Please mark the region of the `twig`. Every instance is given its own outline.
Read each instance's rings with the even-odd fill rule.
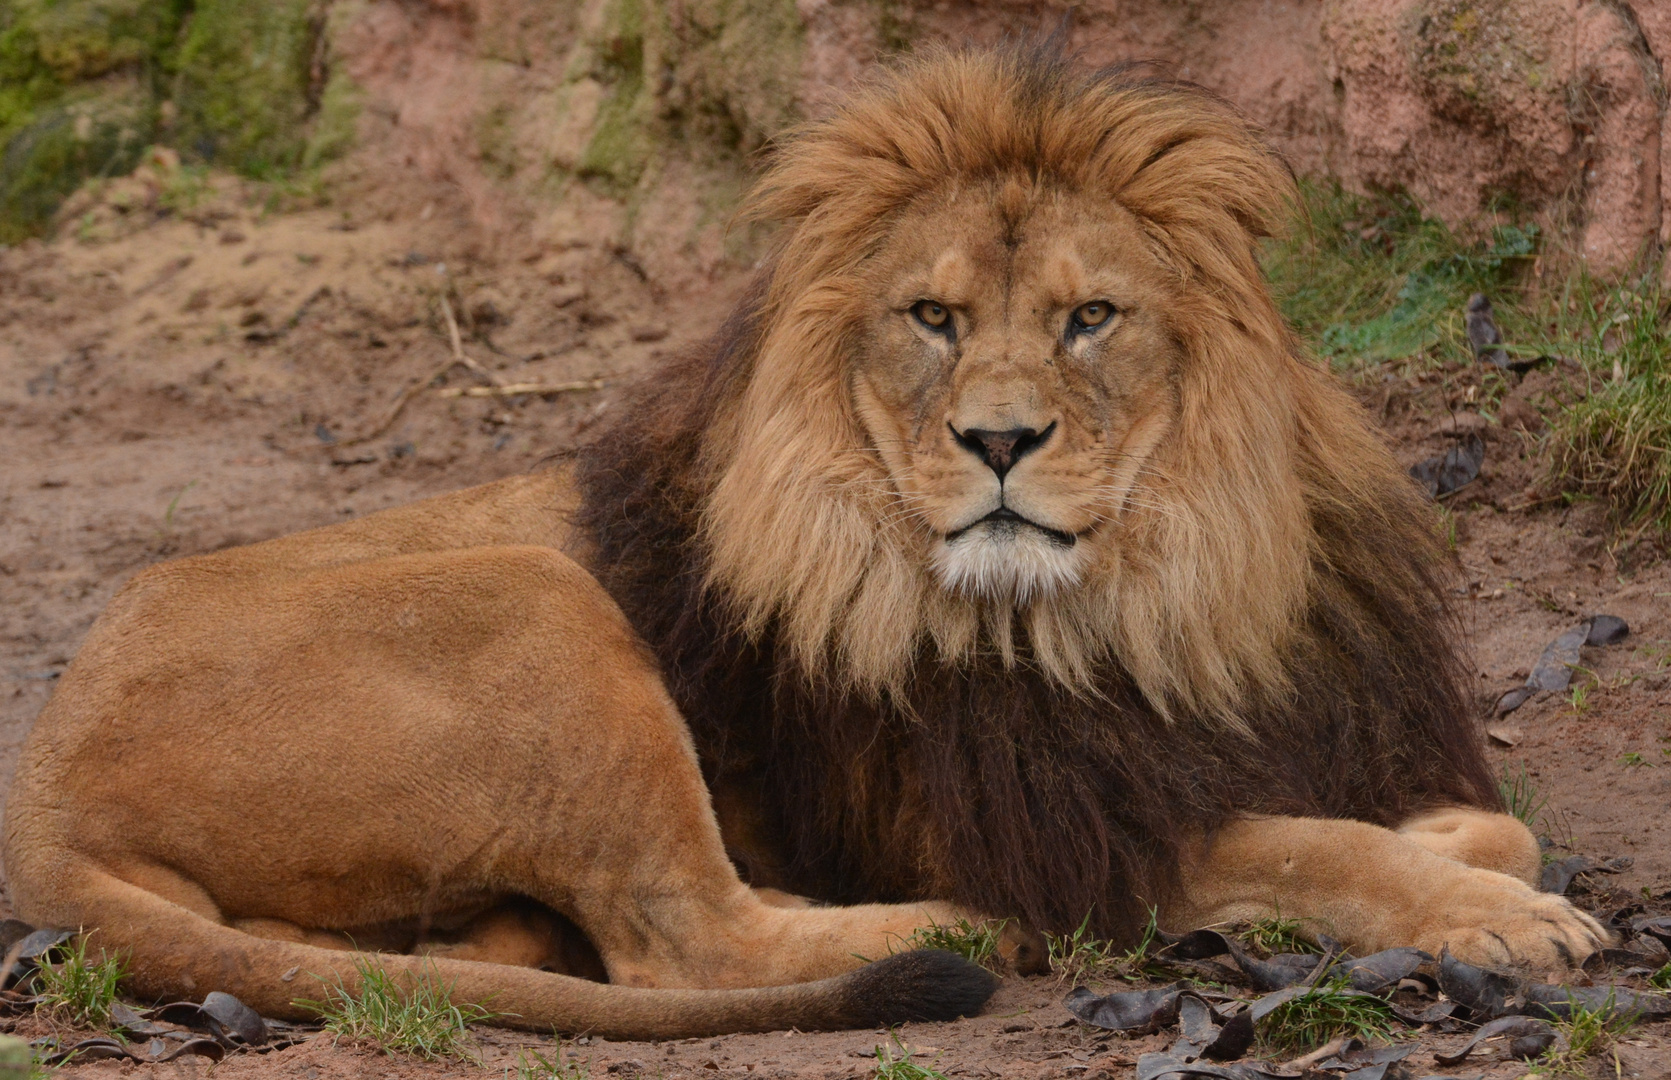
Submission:
[[[460,333],[445,287],[439,295],[448,331],[454,362],[461,364],[485,378],[495,385],[499,385],[501,380],[493,373],[471,358],[463,352]]]
[[[1332,966],[1338,955],[1335,945],[1328,946],[1313,970],[1297,985],[1304,987],[1316,987]]]
[[[1439,494],[1434,497],[1435,501],[1442,502],[1452,496],[1467,489],[1470,485],[1475,484],[1480,479],[1477,476],[1448,491]]]
[[[336,444],[341,447],[350,447],[362,444],[380,436],[393,425],[413,396],[447,373],[455,366],[463,366],[498,387],[501,382],[497,376],[464,353],[458,326],[444,288],[440,295],[443,314],[447,325],[452,356],[428,376],[404,389],[380,422],[367,432]]]
[[[356,437],[340,441],[336,446],[347,447],[359,445],[378,437],[388,430],[396,421],[412,397],[445,374],[460,362],[456,359],[449,359],[424,378],[407,386],[400,394],[382,420],[370,430]]]
[[[466,397],[477,398],[502,397],[529,394],[549,395],[573,392],[600,390],[606,384],[602,377],[556,384],[528,383],[516,383],[485,387],[449,387],[436,390],[436,396],[443,398],[455,398]]]
[[[1352,1037],[1348,1036],[1340,1036],[1311,1052],[1290,1062],[1286,1063],[1288,1067],[1304,1070],[1350,1048],[1350,1044],[1358,1041]]]

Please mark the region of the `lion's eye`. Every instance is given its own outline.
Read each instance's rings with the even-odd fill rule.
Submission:
[[[1113,305],[1105,301],[1094,301],[1082,305],[1074,311],[1072,317],[1073,329],[1082,331],[1094,329],[1106,323],[1114,311]]]
[[[923,300],[915,304],[911,309],[916,318],[928,328],[938,331],[947,331],[950,326],[950,312],[945,306],[930,300]]]

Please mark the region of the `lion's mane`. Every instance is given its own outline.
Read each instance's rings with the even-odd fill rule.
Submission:
[[[835,115],[789,136],[752,197],[751,214],[783,224],[775,255],[713,341],[643,380],[579,463],[580,512],[599,576],[658,656],[717,792],[748,791],[783,861],[745,868],[758,880],[839,902],[937,896],[1048,928],[1128,934],[1173,885],[1179,843],[1240,811],[1345,816],[1388,824],[1426,805],[1494,803],[1439,585],[1448,565],[1426,510],[1352,402],[1303,356],[1270,298],[1256,256],[1292,191],[1288,173],[1241,118],[1207,93],[1136,67],[1085,73],[1047,50],[932,54],[877,77]],[[1186,298],[1171,325],[1186,355],[1178,422],[1135,483],[1114,563],[1077,589],[1012,613],[945,592],[903,542],[882,465],[867,449],[849,397],[846,360],[863,307],[858,270],[913,198],[952,185],[1025,194],[1055,186],[1101,194],[1130,210]]]

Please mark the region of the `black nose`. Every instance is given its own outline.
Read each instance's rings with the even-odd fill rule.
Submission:
[[[1056,426],[1054,422],[1041,432],[1031,428],[1016,428],[1000,431],[972,428],[959,432],[953,429],[954,438],[964,447],[977,455],[1002,480],[1019,459],[1045,442],[1053,432]]]

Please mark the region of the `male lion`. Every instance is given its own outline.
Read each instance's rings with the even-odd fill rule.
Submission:
[[[136,576],[96,627],[28,741],[7,811],[6,864],[21,917],[87,929],[131,955],[134,989],[151,996],[225,989],[280,1015],[321,975],[354,983],[351,940],[410,976],[426,967],[519,1024],[640,1036],[955,1015],[979,1006],[991,983],[945,953],[903,953],[864,968],[925,923],[978,914],[1128,936],[1153,904],[1171,928],[1282,913],[1363,951],[1408,944],[1485,963],[1559,972],[1597,948],[1605,931],[1562,899],[1534,891],[1538,848],[1522,824],[1498,812],[1443,610],[1444,557],[1425,507],[1349,399],[1301,353],[1262,281],[1255,249],[1293,193],[1285,168],[1231,110],[1202,92],[1130,69],[1084,74],[1045,54],[970,52],[910,61],[786,143],[753,196],[751,213],[783,224],[774,259],[715,341],[644,382],[574,471],[517,478],[296,536],[161,566]],[[771,889],[861,906],[811,908]],[[609,978],[606,986],[533,966]]]

